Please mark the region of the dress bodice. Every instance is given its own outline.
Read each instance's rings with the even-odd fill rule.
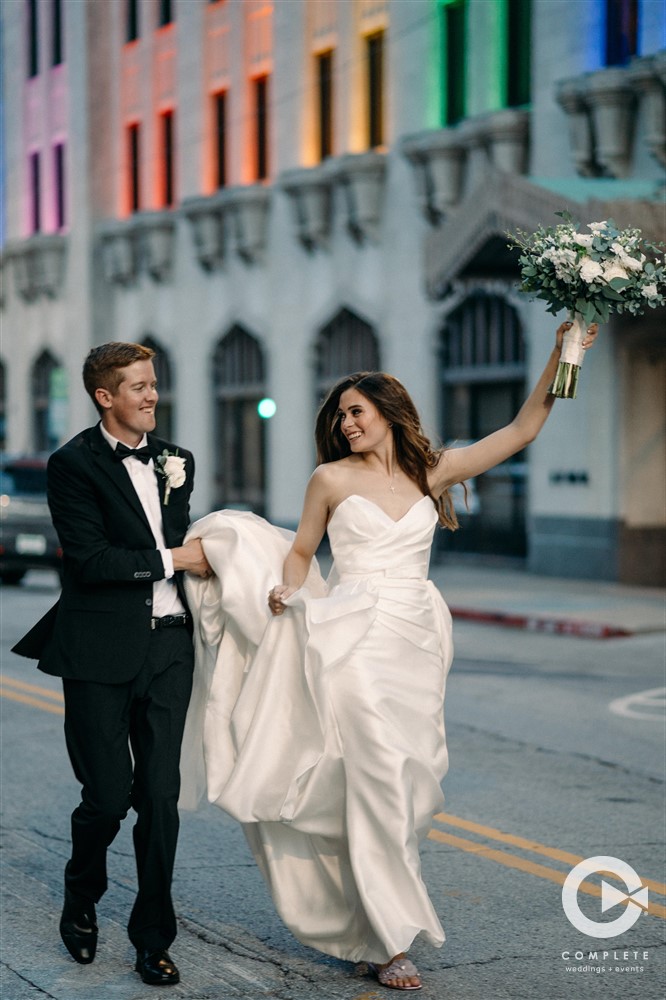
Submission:
[[[425,496],[415,502],[399,520],[394,520],[372,501],[359,495],[352,494],[340,503],[334,512],[327,528],[337,576],[341,581],[348,577],[381,575],[389,577],[423,579],[427,577],[432,540],[437,521],[436,511],[431,498]]]

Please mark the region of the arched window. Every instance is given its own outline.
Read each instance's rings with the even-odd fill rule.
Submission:
[[[496,295],[478,293],[470,297],[448,315],[440,335],[442,426],[442,437],[445,442],[461,444],[476,441],[511,421],[525,398],[525,348],[519,319],[514,307]],[[524,555],[526,551],[525,509],[527,461],[524,451],[477,479],[474,485],[470,517],[466,516],[462,507],[463,530],[453,535],[447,532],[446,547],[501,554]]]
[[[142,341],[143,346],[150,348],[155,352],[153,364],[156,375],[159,398],[156,410],[156,433],[161,437],[171,441],[174,435],[174,392],[171,363],[168,354],[155,338],[148,334]]]
[[[315,345],[316,387],[318,401],[324,396],[334,382],[343,376],[358,371],[374,371],[379,369],[380,364],[378,340],[372,326],[348,309],[344,308],[320,331]]]
[[[51,451],[57,447],[66,433],[67,388],[65,370],[48,350],[43,350],[33,365],[32,376],[33,447],[35,451]]]
[[[213,356],[213,386],[215,410],[215,488],[217,505],[252,510],[263,515],[265,508],[265,457],[266,453],[265,424],[258,412],[258,404],[265,394],[265,367],[262,349],[257,339],[239,326],[235,326],[218,343]]]

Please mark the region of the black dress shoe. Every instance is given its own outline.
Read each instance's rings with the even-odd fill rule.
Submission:
[[[98,930],[94,902],[75,896],[66,889],[65,896],[65,901],[59,927],[62,940],[71,956],[80,964],[90,964],[94,960],[97,946]]]
[[[147,950],[138,950],[135,969],[140,975],[144,983],[150,985],[175,985],[181,980],[178,969],[166,950],[151,951]]]

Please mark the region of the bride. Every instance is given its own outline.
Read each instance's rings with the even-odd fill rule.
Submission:
[[[406,954],[416,935],[440,947],[445,935],[421,876],[419,846],[443,800],[440,784],[448,767],[442,704],[446,677],[452,659],[451,618],[446,605],[426,574],[435,526],[457,527],[448,488],[486,471],[525,447],[540,432],[555,399],[547,390],[554,378],[566,323],[557,329],[556,346],[536,387],[510,424],[467,447],[435,451],[422,432],[416,407],[397,378],[379,372],[351,374],[333,387],[318,414],[315,433],[319,462],[307,488],[302,516],[295,536],[246,512],[224,511],[208,515],[192,527],[217,575],[211,580],[187,578],[189,601],[196,623],[195,683],[183,745],[183,805],[194,807],[203,793],[241,822],[281,918],[300,941],[330,955],[356,962],[365,961],[383,986],[399,990],[420,990],[422,978]],[[335,564],[325,584],[313,556],[327,531]],[[598,329],[592,325],[583,346],[590,347]]]

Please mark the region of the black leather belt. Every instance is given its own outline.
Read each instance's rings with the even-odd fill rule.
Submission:
[[[158,618],[156,617],[151,618],[151,629],[154,630],[164,628],[169,628],[183,626],[187,626],[191,620],[187,613],[182,613],[180,614],[163,616]]]

